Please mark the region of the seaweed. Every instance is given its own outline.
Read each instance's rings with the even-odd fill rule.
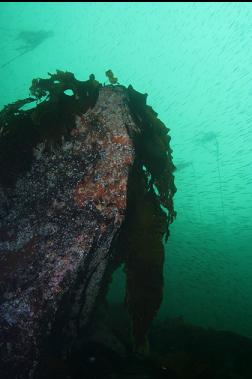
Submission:
[[[4,185],[11,185],[15,184],[18,175],[28,170],[33,160],[33,148],[39,143],[45,143],[45,150],[51,150],[62,142],[62,137],[68,139],[71,131],[75,124],[75,116],[81,113],[85,113],[89,108],[93,108],[98,98],[100,85],[92,73],[87,81],[80,81],[76,79],[73,73],[57,70],[55,74],[49,74],[49,79],[33,79],[30,89],[31,97],[17,101],[4,107],[0,114],[0,183]],[[25,104],[35,102],[35,107],[25,111],[21,109]],[[72,89],[73,95],[69,96],[64,92]]]
[[[146,105],[147,94],[142,94],[134,90],[131,84],[128,88],[129,104],[132,114],[138,126],[140,127],[141,133],[135,136],[135,143],[136,149],[141,165],[145,167],[150,176],[149,187],[156,190],[160,205],[164,207],[168,212],[167,216],[168,224],[172,222],[176,217],[176,213],[173,206],[173,197],[176,192],[176,187],[174,181],[174,175],[175,167],[172,160],[172,150],[169,145],[170,141],[169,130],[162,121],[157,118],[158,114],[150,106]]]
[[[106,77],[107,76],[110,83],[110,84],[114,85],[115,84],[119,84],[118,82],[118,78],[114,76],[113,72],[111,71],[113,70],[107,70],[105,73]]]
[[[152,108],[146,104],[147,94],[142,94],[134,90],[132,86],[128,86],[128,92],[129,106],[133,117],[141,132],[133,134],[133,139],[135,144],[136,158],[129,177],[127,200],[127,211],[125,219],[115,246],[115,256],[120,256],[125,265],[126,279],[126,291],[125,304],[131,317],[133,350],[141,354],[148,354],[149,348],[147,334],[152,321],[157,313],[162,301],[163,291],[164,238],[166,242],[169,235],[169,226],[174,220],[176,216],[173,203],[173,197],[176,191],[173,173],[175,169],[172,160],[172,151],[169,145],[170,139],[168,134],[169,130],[157,117],[157,113]]]
[[[127,193],[127,206],[125,220],[112,246],[111,257],[111,263],[101,289],[101,298],[105,297],[113,270],[124,262],[127,278],[125,303],[131,318],[133,344],[135,352],[148,353],[148,342],[147,335],[150,325],[156,314],[162,301],[163,289],[164,240],[167,241],[169,234],[169,227],[176,217],[173,201],[173,197],[176,192],[173,173],[175,169],[172,160],[172,151],[170,144],[169,130],[159,118],[157,113],[146,103],[147,95],[138,92],[130,85],[126,91],[130,112],[138,128],[129,131],[135,146],[135,160],[130,172]],[[75,115],[84,113],[95,105],[99,94],[100,84],[92,73],[87,81],[80,81],[76,79],[73,73],[57,70],[55,74],[50,74],[48,79],[34,79],[30,88],[31,97],[16,102],[8,105],[0,112],[0,150],[1,184],[9,186],[15,184],[18,176],[28,170],[33,160],[33,148],[42,141],[49,152],[62,143],[62,137],[66,139],[70,138],[70,133],[75,124]],[[28,110],[21,109],[26,105],[35,102],[35,107]],[[72,95],[67,95],[66,90],[72,90]]]

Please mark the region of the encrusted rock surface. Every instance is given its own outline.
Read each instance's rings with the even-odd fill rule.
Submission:
[[[40,359],[41,347],[45,339],[50,333],[59,311],[67,321],[67,333],[72,337],[77,334],[77,330],[86,323],[93,308],[102,278],[108,262],[111,243],[124,218],[126,207],[127,183],[129,171],[134,159],[134,146],[127,132],[136,128],[128,110],[125,87],[117,86],[107,86],[100,89],[99,97],[95,107],[84,114],[76,117],[76,127],[72,130],[70,140],[62,142],[62,146],[48,153],[43,143],[34,148],[34,160],[30,170],[18,178],[14,188],[0,188],[0,326],[1,378],[33,378]]]

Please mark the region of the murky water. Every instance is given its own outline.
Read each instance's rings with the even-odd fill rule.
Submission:
[[[148,101],[171,130],[174,162],[177,166],[175,206],[178,216],[171,228],[171,236],[167,244],[166,252],[164,301],[159,314],[160,318],[182,316],[185,320],[199,325],[232,331],[252,337],[252,112],[252,75],[251,71],[252,53],[252,7],[250,3],[132,3],[46,3],[1,3],[0,8],[0,63],[1,69],[0,106],[27,96],[27,90],[33,78],[44,77],[57,69],[72,71],[79,80],[86,80],[91,72],[102,82],[108,82],[104,72],[111,68],[123,85],[131,84],[139,91],[149,94]],[[124,278],[121,271],[115,274],[110,296],[111,302],[122,302]]]

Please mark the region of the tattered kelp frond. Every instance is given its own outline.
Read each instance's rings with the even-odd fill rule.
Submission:
[[[84,113],[95,105],[99,92],[99,83],[91,73],[89,80],[85,81],[80,81],[75,78],[74,74],[57,70],[56,74],[49,74],[50,79],[34,79],[30,88],[30,92],[33,97],[17,101],[4,107],[0,114],[0,182],[3,184],[14,184],[18,175],[28,169],[33,159],[33,148],[39,143],[44,143],[47,150],[54,146],[61,143],[63,137],[67,139],[71,131],[75,124],[75,116],[80,113]],[[36,102],[36,106],[32,109],[25,111],[21,107],[31,102]],[[74,95],[70,96],[64,92],[70,89]]]
[[[141,129],[141,133],[135,137],[136,147],[140,163],[146,168],[150,178],[149,184],[151,188],[156,189],[160,205],[167,209],[168,213],[168,223],[172,222],[176,216],[173,205],[173,197],[176,191],[173,173],[175,169],[172,159],[172,150],[170,146],[170,137],[168,134],[169,130],[162,121],[157,118],[158,114],[150,106],[146,105],[147,94],[142,94],[134,90],[132,86],[128,86],[129,105],[135,120]]]
[[[134,350],[139,353],[148,353],[148,345],[147,332],[162,302],[163,290],[164,236],[167,241],[169,233],[169,226],[176,216],[173,204],[173,197],[176,191],[173,172],[175,168],[172,161],[172,151],[169,145],[170,139],[168,134],[169,130],[157,117],[157,113],[152,108],[146,104],[147,95],[139,93],[129,86],[128,90],[129,106],[135,121],[141,132],[133,135],[136,151],[136,159],[130,175],[128,186],[128,202],[126,218],[117,242],[116,250],[119,255],[123,256],[127,281],[125,302],[131,318]]]

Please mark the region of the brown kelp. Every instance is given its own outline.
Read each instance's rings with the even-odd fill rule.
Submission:
[[[163,290],[164,240],[167,241],[169,234],[169,226],[176,217],[173,202],[173,198],[176,191],[173,173],[175,169],[172,160],[172,151],[170,144],[169,130],[159,118],[156,112],[146,103],[147,95],[139,93],[131,85],[127,88],[123,87],[126,94],[130,114],[136,125],[136,130],[127,130],[134,143],[135,149],[135,159],[129,178],[127,192],[127,209],[123,226],[113,244],[111,254],[114,259],[104,281],[104,288],[101,288],[101,293],[104,298],[113,270],[124,261],[127,278],[125,302],[132,321],[132,334],[135,352],[148,352],[147,331],[162,302]],[[100,84],[92,73],[87,81],[80,81],[76,79],[73,73],[57,70],[55,74],[49,74],[49,79],[34,79],[30,88],[31,97],[8,105],[0,112],[0,150],[1,184],[5,186],[14,185],[19,175],[29,169],[34,157],[34,149],[41,143],[45,151],[51,151],[61,145],[63,139],[71,138],[70,134],[75,125],[75,116],[84,113],[95,105],[99,94]],[[35,102],[34,108],[27,110],[22,109],[25,105]],[[72,95],[66,94],[71,89]]]
[[[56,74],[49,74],[49,79],[34,79],[30,88],[31,97],[17,101],[4,107],[0,114],[0,182],[3,184],[13,184],[20,173],[25,171],[29,168],[34,156],[33,150],[37,144],[42,143],[45,145],[45,149],[49,150],[61,143],[62,138],[68,139],[71,131],[75,124],[75,115],[86,111],[94,106],[98,97],[99,89],[99,82],[95,80],[94,76],[92,73],[88,81],[80,81],[75,78],[74,74],[57,70]],[[33,102],[37,105],[33,108],[28,110],[21,109],[27,104]],[[64,92],[70,90],[74,93],[70,96]]]
[[[113,72],[111,71],[113,70],[107,70],[105,73],[110,83],[110,84],[115,85],[115,84],[119,84],[118,82],[118,78],[114,76]]]
[[[175,167],[172,161],[172,150],[170,146],[171,137],[169,135],[169,130],[159,118],[158,120],[158,115],[150,106],[146,105],[147,94],[142,94],[134,90],[132,86],[128,86],[129,102],[129,106],[133,116],[137,124],[142,132],[134,137],[135,141],[138,160],[142,168],[143,175],[148,178],[148,191],[154,191],[159,202],[160,206],[164,207],[167,211],[167,223],[171,224],[176,216],[173,205],[173,197],[176,191],[173,174]],[[166,237],[167,239],[169,233],[167,229]]]
[[[128,90],[129,106],[133,117],[141,132],[133,135],[136,149],[136,157],[129,180],[127,213],[124,225],[118,238],[115,251],[124,259],[127,280],[125,302],[132,321],[132,333],[134,350],[139,353],[148,353],[148,343],[147,334],[149,327],[161,304],[163,295],[164,236],[166,241],[169,235],[169,226],[177,215],[173,206],[173,197],[176,191],[173,173],[175,167],[172,162],[172,151],[169,145],[170,139],[168,135],[169,129],[157,118],[157,114],[146,102],[147,95],[139,93],[129,86]]]

